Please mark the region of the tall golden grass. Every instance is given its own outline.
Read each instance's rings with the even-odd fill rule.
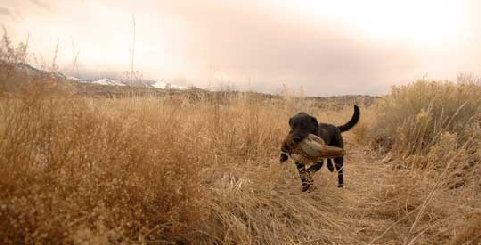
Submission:
[[[288,130],[287,119],[296,112],[303,111],[313,114],[321,121],[342,124],[353,114],[351,105],[300,98],[264,96],[246,93],[219,93],[207,96],[193,91],[178,93],[173,96],[133,96],[113,98],[98,98],[76,95],[74,87],[51,78],[26,76],[15,69],[15,63],[23,50],[13,48],[5,39],[1,50],[0,146],[0,243],[141,243],[244,244],[474,244],[481,242],[481,199],[479,129],[479,86],[473,83],[457,84],[422,81],[394,89],[390,95],[380,99],[372,106],[361,105],[361,121],[352,131],[345,134],[347,155],[345,168],[346,186],[343,190],[336,187],[336,176],[323,170],[315,176],[314,189],[309,193],[300,193],[300,180],[293,164],[278,164],[279,145]]]
[[[475,244],[481,243],[481,224],[479,220],[481,213],[481,182],[479,178],[481,171],[481,85],[473,81],[464,81],[460,83],[448,82],[418,81],[411,84],[393,88],[391,94],[381,99],[373,110],[375,114],[371,128],[366,133],[375,147],[382,152],[387,153],[383,162],[391,167],[384,179],[384,187],[378,193],[379,203],[376,208],[376,215],[384,215],[394,221],[376,241],[395,236],[404,244],[425,243]]]
[[[2,211],[1,236],[8,241],[39,242],[68,241],[77,242],[86,239],[90,242],[111,241],[170,241],[175,240],[211,243],[272,243],[300,242],[312,239],[331,241],[330,235],[321,230],[335,227],[340,222],[315,204],[298,196],[290,197],[275,193],[279,172],[277,161],[280,142],[287,129],[287,120],[294,107],[248,97],[232,97],[224,104],[209,102],[188,103],[188,98],[174,100],[158,98],[97,99],[46,95],[35,98],[26,97],[4,98],[0,104],[2,142],[0,146],[2,167],[0,171],[2,192]],[[297,192],[300,183],[295,182],[294,187]],[[296,177],[291,168],[292,180]]]
[[[377,120],[379,136],[391,137],[391,141],[395,141],[393,146],[395,152],[402,155],[421,154],[427,153],[433,145],[437,143],[442,137],[444,133],[454,134],[458,143],[465,142],[474,136],[479,127],[479,120],[481,105],[481,88],[479,84],[471,83],[467,82],[463,83],[424,81],[419,81],[412,84],[394,88],[390,95],[380,100]]]

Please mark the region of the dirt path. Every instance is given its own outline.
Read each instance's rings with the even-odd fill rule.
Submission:
[[[339,227],[339,236],[350,236],[353,241],[365,243],[383,244],[381,236],[388,226],[395,221],[373,212],[382,200],[377,200],[381,192],[381,188],[385,186],[387,167],[378,157],[374,157],[370,152],[368,148],[357,145],[348,145],[348,154],[345,159],[345,187],[341,189],[337,187],[337,176],[336,172],[329,172],[325,166],[314,177],[314,184],[312,190],[308,193],[300,193],[300,185],[299,180],[295,171],[291,169],[290,174],[289,187],[283,191],[291,195],[308,195],[312,204],[327,210],[326,211],[341,223],[345,227]]]
[[[351,150],[346,162],[345,178],[350,181],[343,192],[343,200],[345,201],[340,208],[345,211],[344,216],[348,222],[350,227],[355,229],[356,240],[360,240],[367,243],[376,242],[388,226],[394,222],[394,221],[373,212],[382,200],[379,200],[379,196],[385,186],[387,169],[388,166],[382,163],[380,158],[373,156],[368,149],[358,146],[354,146]]]
[[[259,169],[231,169],[229,174],[222,170],[222,177],[213,180],[224,184],[218,186],[220,193],[233,193],[232,189],[244,189],[241,197],[236,195],[230,196],[227,203],[241,210],[244,216],[232,216],[236,223],[245,216],[252,216],[250,227],[269,227],[279,233],[271,236],[265,233],[271,231],[265,231],[258,233],[263,239],[283,237],[267,244],[278,244],[281,240],[288,244],[370,244],[384,244],[402,239],[392,239],[392,232],[388,233],[389,239],[381,236],[388,227],[395,222],[389,215],[383,215],[382,211],[384,195],[391,171],[387,171],[389,166],[383,163],[378,157],[374,157],[366,147],[348,144],[346,148],[348,152],[345,159],[344,174],[345,184],[344,188],[337,188],[337,173],[328,171],[325,166],[313,176],[314,183],[309,192],[301,192],[299,175],[291,160],[286,164],[279,164],[278,160],[273,158],[269,165],[259,165]],[[227,211],[223,209],[219,213],[232,212],[230,207]],[[278,234],[282,232],[287,232],[284,236]]]

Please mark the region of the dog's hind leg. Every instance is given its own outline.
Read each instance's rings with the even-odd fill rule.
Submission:
[[[334,159],[335,165],[335,167],[338,173],[338,187],[343,187],[344,183],[343,176],[343,157],[338,157]]]
[[[297,162],[295,163],[301,179],[301,184],[302,182],[301,188],[302,192],[303,192],[307,191],[310,187],[312,183],[312,179],[311,178],[308,170],[306,170],[305,165],[302,163]]]

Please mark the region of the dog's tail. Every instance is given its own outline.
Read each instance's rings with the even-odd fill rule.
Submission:
[[[338,126],[338,129],[342,132],[347,131],[354,127],[358,122],[360,117],[360,111],[358,106],[356,105],[354,105],[354,112],[350,120],[346,123],[340,126]]]

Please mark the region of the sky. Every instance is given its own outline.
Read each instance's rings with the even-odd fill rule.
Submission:
[[[272,93],[277,93],[285,87],[309,96],[325,96],[355,94],[380,95],[387,94],[393,85],[405,84],[423,78],[442,80],[455,80],[458,73],[481,74],[481,0],[404,0],[400,1],[382,0],[236,0],[170,0],[62,0],[0,0],[0,22],[14,41],[28,41],[31,63],[51,63],[58,43],[57,63],[63,71],[72,73],[95,72],[121,73],[129,70],[134,36],[134,70],[139,71],[147,79],[161,79],[204,88],[221,87]],[[135,36],[133,25],[135,18]]]

